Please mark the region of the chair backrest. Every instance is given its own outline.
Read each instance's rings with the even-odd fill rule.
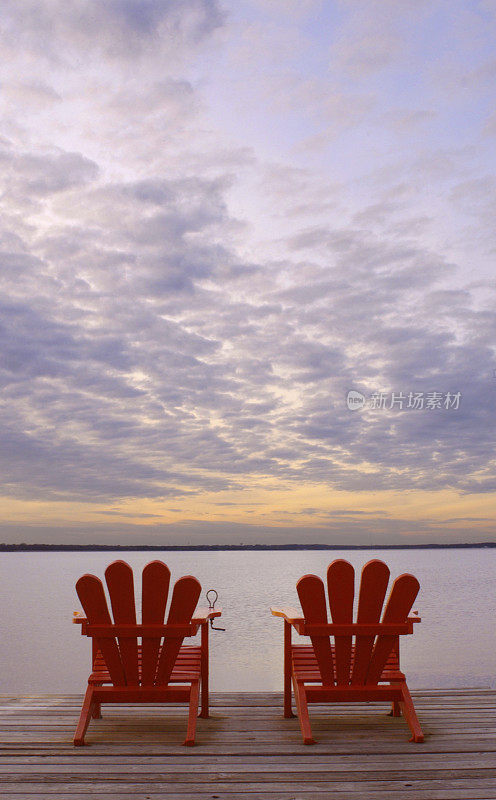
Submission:
[[[400,626],[406,621],[420,587],[417,578],[408,574],[402,574],[394,581],[381,618],[390,572],[386,564],[378,560],[369,561],[362,570],[356,618],[353,622],[355,579],[354,568],[349,562],[339,559],[329,565],[327,573],[327,587],[332,624],[346,626],[346,635],[334,635],[334,649],[331,642],[331,636],[322,629],[328,622],[324,583],[317,575],[306,575],[297,582],[297,589],[306,625],[317,630],[310,636],[324,685],[372,685],[377,684],[392,650],[398,642],[398,634],[391,634],[392,627],[380,629],[378,623]]]
[[[104,659],[114,686],[160,686],[167,685],[184,637],[188,633],[190,622],[201,592],[201,586],[197,579],[191,576],[182,577],[174,585],[168,616],[165,625],[164,620],[170,581],[170,571],[166,565],[159,561],[150,562],[142,571],[142,623],[137,625],[133,575],[131,566],[119,559],[108,566],[105,575],[113,615],[112,619],[108,608],[102,581],[94,575],[84,575],[77,581],[76,590],[88,621],[87,631],[89,636],[94,636]],[[142,641],[140,666],[138,641],[141,637]]]

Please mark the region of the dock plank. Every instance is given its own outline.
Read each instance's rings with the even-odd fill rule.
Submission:
[[[363,800],[496,800],[496,690],[414,691],[415,703],[426,735],[424,744],[410,744],[404,719],[387,717],[385,704],[312,706],[311,714],[317,745],[303,746],[297,721],[282,718],[282,699],[279,693],[228,693],[212,695],[211,719],[198,721],[198,742],[196,748],[181,747],[186,725],[185,707],[137,706],[105,707],[104,718],[91,723],[85,748],[73,748],[72,739],[82,698],[74,695],[0,696],[0,790],[2,797],[20,800],[52,800],[56,796],[76,800],[100,796],[107,800],[131,797],[135,800],[225,800],[265,798],[271,800],[329,800],[336,797]]]

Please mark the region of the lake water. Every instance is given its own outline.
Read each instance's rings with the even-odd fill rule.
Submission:
[[[414,606],[422,617],[422,624],[415,626],[414,635],[402,639],[402,664],[411,688],[464,687],[496,687],[496,638],[494,628],[496,549],[452,550],[337,551],[125,552],[1,553],[0,558],[0,628],[1,644],[0,659],[1,691],[9,693],[78,693],[84,690],[89,672],[90,642],[71,621],[73,611],[81,609],[74,588],[76,580],[87,571],[102,578],[105,567],[116,558],[123,558],[133,567],[139,587],[142,566],[157,558],[170,565],[173,581],[184,574],[194,574],[205,590],[216,587],[224,613],[219,623],[227,632],[211,632],[211,688],[218,691],[273,691],[282,689],[282,620],[271,617],[269,606],[281,604],[298,606],[295,583],[304,573],[315,573],[324,578],[328,563],[335,558],[346,558],[358,572],[371,557],[384,560],[390,568],[392,579],[402,572],[413,572],[422,586]]]

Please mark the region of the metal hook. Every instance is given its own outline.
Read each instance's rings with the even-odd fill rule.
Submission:
[[[218,599],[218,592],[212,588],[206,592],[207,601],[209,602],[209,610],[214,610],[215,604]],[[219,627],[214,626],[212,617],[210,620],[210,625],[211,629],[221,631],[225,631],[226,629]],[[212,600],[208,597],[212,593],[216,596]]]
[[[209,603],[209,610],[213,610],[218,599],[218,593],[214,588],[207,590],[206,595],[207,600]],[[214,600],[210,600],[209,596],[212,592],[215,596]]]

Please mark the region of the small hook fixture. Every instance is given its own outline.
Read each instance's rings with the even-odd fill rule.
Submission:
[[[206,592],[206,596],[208,603],[209,601],[209,609],[213,610],[218,599],[218,594],[216,590],[214,589],[210,589]],[[208,596],[212,594],[216,596],[212,599]]]
[[[214,588],[207,590],[206,595],[207,600],[209,603],[209,610],[214,610],[215,604],[218,599],[218,593]],[[213,621],[213,617],[210,620],[210,625],[211,629],[221,631],[225,631],[226,629],[219,627],[214,626]]]

